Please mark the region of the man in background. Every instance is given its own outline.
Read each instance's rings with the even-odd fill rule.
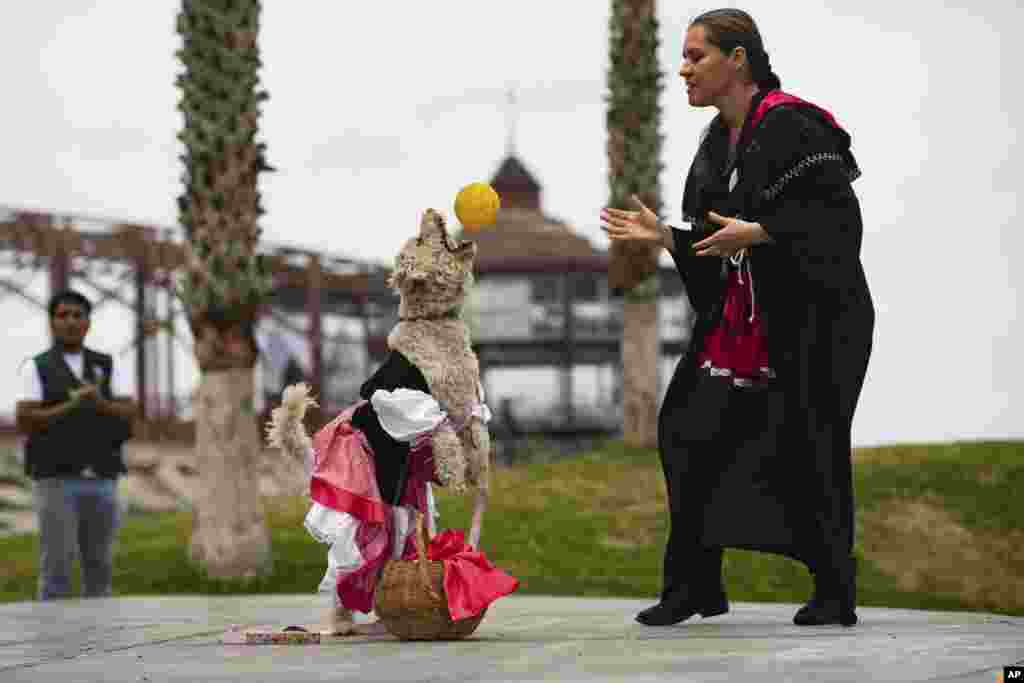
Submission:
[[[21,390],[16,406],[17,429],[28,436],[25,445],[25,469],[33,481],[34,504],[38,519],[40,541],[39,600],[71,597],[71,570],[76,556],[80,559],[83,597],[109,596],[112,591],[113,549],[119,522],[117,479],[125,470],[120,447],[129,437],[136,412],[135,402],[125,396],[124,383],[110,356],[85,347],[83,343],[90,326],[91,302],[79,292],[67,290],[53,296],[48,307],[53,345],[21,366]]]

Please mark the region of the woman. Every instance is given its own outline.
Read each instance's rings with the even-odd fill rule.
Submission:
[[[690,349],[676,368],[659,415],[659,446],[670,504],[671,529],[664,560],[664,584],[660,602],[636,617],[651,626],[678,623],[698,613],[706,617],[729,611],[721,576],[722,548],[731,547],[778,553],[806,563],[814,578],[814,596],[793,617],[799,625],[855,624],[854,512],[851,469],[851,424],[871,349],[875,313],[859,256],[862,232],[860,208],[850,183],[860,174],[850,150],[850,139],[828,112],[781,91],[753,19],[741,10],[723,9],[702,14],[688,26],[681,69],[691,106],[717,108],[691,167],[684,191],[683,214],[692,230],[668,227],[634,197],[638,210],[604,209],[601,217],[610,239],[661,245],[670,250],[697,316]]]

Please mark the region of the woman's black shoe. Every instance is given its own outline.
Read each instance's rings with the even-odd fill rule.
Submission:
[[[840,600],[832,599],[809,603],[800,609],[793,618],[794,624],[801,626],[814,626],[838,624],[844,626],[853,626],[859,621],[854,610],[846,605]]]
[[[826,576],[819,572],[814,574],[814,591],[809,602],[799,609],[793,617],[793,623],[802,626],[814,626],[836,624],[847,626],[854,626],[858,620],[855,610],[856,598],[856,562],[854,558],[849,558],[838,571],[831,572]]]
[[[812,572],[812,577],[814,581],[814,586],[811,598],[805,605],[798,609],[793,619],[794,623],[798,625],[805,625],[804,622],[811,618],[812,613],[820,609],[820,605],[822,598],[822,591],[819,582],[818,575]]]
[[[682,622],[696,614],[700,614],[703,619],[727,613],[729,609],[727,598],[724,594],[717,597],[714,601],[701,605],[685,600],[664,600],[655,605],[640,612],[635,618],[637,622],[650,626],[666,626]]]

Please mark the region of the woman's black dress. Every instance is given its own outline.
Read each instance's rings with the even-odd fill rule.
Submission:
[[[717,117],[710,126],[688,176],[683,209],[694,230],[674,230],[674,259],[697,317],[690,348],[676,367],[659,415],[658,438],[670,504],[671,530],[665,555],[663,596],[700,592],[721,586],[721,548],[734,547],[777,553],[805,562],[812,571],[830,571],[847,565],[853,546],[854,523],[850,431],[872,344],[874,309],[859,256],[862,232],[860,207],[850,183],[860,174],[849,148],[850,138],[822,110],[774,91],[756,95],[731,164],[726,128]],[[704,221],[708,211],[760,223],[775,242],[748,249],[756,299],[774,379],[743,388],[697,364],[711,332],[721,323],[727,266],[721,258],[696,256],[691,246],[719,228]],[[735,169],[738,180],[730,192],[729,179]]]

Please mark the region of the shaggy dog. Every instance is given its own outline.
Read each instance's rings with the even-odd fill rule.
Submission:
[[[419,371],[429,390],[429,397],[423,391],[377,391],[321,429],[313,439],[304,431],[303,416],[313,401],[305,384],[290,385],[283,391],[282,404],[274,410],[267,428],[269,443],[296,460],[304,462],[316,485],[318,469],[334,467],[324,460],[335,456],[339,421],[345,424],[354,408],[371,403],[376,423],[393,433],[406,417],[394,418],[404,404],[416,403],[415,416],[423,425],[423,415],[430,414],[429,427],[410,437],[411,449],[405,460],[413,460],[412,452],[432,454],[432,481],[460,493],[472,488],[476,492],[468,543],[478,548],[488,489],[490,439],[486,423],[491,415],[483,403],[478,360],[471,347],[469,328],[460,316],[467,290],[471,283],[476,244],[455,241],[447,234],[443,216],[431,208],[424,212],[418,234],[406,242],[397,257],[389,284],[400,296],[399,321],[387,338],[392,355]],[[329,611],[330,628],[336,633],[378,632],[382,629],[357,629],[352,619],[352,607],[337,599]],[[409,539],[410,525],[397,523],[390,529],[391,557],[400,558]],[[310,520],[314,513],[312,509],[305,525],[321,542],[334,543],[335,537],[312,528]],[[387,509],[403,507],[412,511],[404,497],[401,502],[379,501]],[[430,497],[428,484],[412,496],[422,501]],[[380,453],[370,453],[378,468],[383,466]],[[427,514],[428,525],[433,532],[433,515]],[[325,505],[337,511],[350,512],[336,505]],[[311,496],[318,501],[315,486],[311,486]]]

